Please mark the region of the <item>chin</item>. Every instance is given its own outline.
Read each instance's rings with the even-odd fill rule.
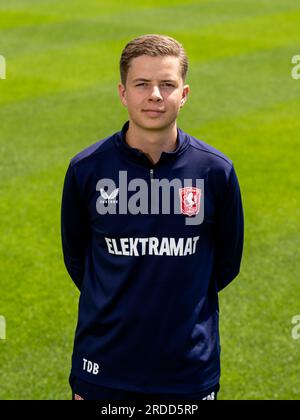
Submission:
[[[170,126],[174,121],[173,119],[171,120],[166,121],[165,119],[161,118],[150,118],[146,116],[143,116],[143,118],[134,118],[132,119],[133,123],[140,127],[140,128],[147,129],[154,129],[158,130],[159,129],[161,130],[166,128]]]
[[[152,121],[148,122],[149,121],[142,123],[141,126],[142,128],[147,129],[160,130],[164,129],[169,126],[169,124],[157,121]]]

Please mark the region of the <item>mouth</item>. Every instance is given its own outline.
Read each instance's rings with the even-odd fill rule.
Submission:
[[[162,114],[166,111],[158,110],[151,109],[147,110],[144,110],[142,111],[148,115],[153,116],[157,116]]]

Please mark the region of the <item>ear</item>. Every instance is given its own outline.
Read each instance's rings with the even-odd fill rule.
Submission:
[[[120,99],[122,103],[126,108],[127,106],[126,89],[124,85],[121,83],[119,83],[118,86],[118,90]]]
[[[181,106],[182,108],[187,100],[190,90],[190,89],[189,85],[185,85],[183,88],[182,96],[180,104],[180,108]]]

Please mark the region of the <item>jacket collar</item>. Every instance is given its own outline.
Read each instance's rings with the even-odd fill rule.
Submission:
[[[125,134],[129,127],[129,121],[126,121],[121,130],[116,133],[115,140],[116,145],[121,152],[134,159],[139,161],[144,162],[151,166],[155,166],[152,163],[143,152],[136,148],[129,146],[126,141]],[[158,163],[164,160],[174,159],[185,151],[188,147],[190,142],[189,137],[187,134],[177,127],[177,137],[178,143],[177,147],[174,151],[166,152],[162,152],[161,156]]]

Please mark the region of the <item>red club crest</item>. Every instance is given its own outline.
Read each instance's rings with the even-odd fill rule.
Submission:
[[[180,201],[180,210],[182,214],[189,216],[193,216],[198,214],[200,209],[200,205],[201,191],[199,188],[193,187],[184,187],[186,188],[181,188],[179,189]]]

